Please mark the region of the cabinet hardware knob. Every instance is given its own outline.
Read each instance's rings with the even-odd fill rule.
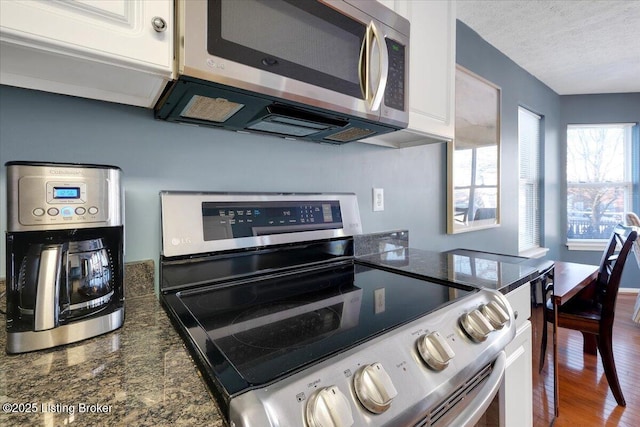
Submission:
[[[167,27],[167,23],[166,22],[163,18],[159,17],[155,16],[157,17],[153,17],[151,21],[153,28],[156,32],[162,32],[166,31]]]

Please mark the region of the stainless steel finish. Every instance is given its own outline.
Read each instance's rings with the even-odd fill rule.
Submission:
[[[464,330],[474,341],[479,342],[485,341],[490,333],[495,329],[493,327],[487,319],[478,309],[476,309],[464,314],[460,319],[460,323]]]
[[[391,379],[381,363],[374,363],[363,367],[356,372],[353,382],[354,390],[359,401],[366,409],[375,414],[380,414],[389,409],[393,400],[398,393]]]
[[[273,193],[254,194],[244,193],[222,193],[174,192],[166,191],[160,193],[162,214],[162,254],[167,257],[264,246],[334,238],[357,235],[362,233],[356,194],[346,193],[329,194],[293,193],[289,194]],[[202,203],[220,201],[233,202],[272,201],[287,201],[285,200],[297,201],[312,200],[326,201],[339,200],[342,213],[343,228],[300,232],[210,241],[204,241],[203,234]]]
[[[335,386],[331,386],[322,389],[315,393],[309,400],[306,406],[306,423],[308,427],[349,427],[353,425],[353,418],[350,406],[346,396]]]
[[[382,34],[374,22],[370,22],[370,32],[372,39],[377,43],[379,54],[379,64],[380,74],[379,76],[376,90],[373,95],[370,105],[371,111],[377,111],[380,109],[387,82],[389,66],[388,61],[388,55],[386,43]],[[369,73],[371,73],[373,68],[373,54],[369,66]],[[371,47],[373,48],[374,43],[371,43]]]
[[[60,284],[60,270],[62,254],[62,248],[60,244],[43,250],[40,257],[40,262],[37,282],[36,287],[36,296],[34,312],[34,331],[42,331],[54,328],[58,325]]]
[[[488,319],[493,328],[497,329],[501,329],[508,321],[508,316],[501,306],[495,302],[491,302],[481,308],[482,314]]]
[[[152,25],[153,29],[157,32],[162,32],[166,31],[167,27],[167,23],[166,22],[163,18],[157,16],[152,18]]]
[[[12,232],[87,228],[123,225],[121,202],[120,170],[116,168],[87,167],[68,165],[64,166],[43,164],[33,165],[20,164],[7,166],[7,231]],[[54,199],[52,193],[55,187],[78,188],[81,196],[77,199]],[[82,209],[86,209],[82,216],[78,214]],[[57,215],[50,215],[49,210],[54,214],[57,210]]]
[[[189,76],[238,88],[355,116],[396,126],[406,127],[409,113],[384,106],[378,110],[372,110],[368,100],[360,99],[310,84],[275,74],[209,54],[206,46],[207,2],[197,1],[177,0],[177,15],[176,19],[178,35],[177,67],[178,74]],[[319,0],[324,3],[359,22],[366,24],[372,21],[372,15],[377,18],[375,23],[381,33],[405,45],[407,59],[409,54],[410,25],[408,21],[378,2],[368,0],[364,1],[344,0]],[[405,65],[405,86],[409,81],[409,61]]]
[[[450,361],[455,357],[455,353],[447,343],[445,339],[441,336],[439,332],[435,331],[424,335],[418,339],[417,344],[418,351],[421,357],[428,366],[437,371],[442,371],[448,366]]]
[[[8,269],[7,289],[11,289],[7,306],[7,336],[6,349],[8,353],[20,353],[48,348],[81,340],[119,328],[124,320],[122,271],[123,237],[122,192],[120,184],[120,169],[114,166],[15,161],[7,163],[7,244],[12,252]],[[117,254],[119,259],[112,259],[113,254]]]
[[[30,331],[7,334],[7,354],[20,353],[48,348],[75,342],[106,333],[118,328],[123,324],[124,318],[124,307],[100,317],[96,317],[86,320],[82,320],[59,326],[55,328],[43,331]]]
[[[483,385],[470,390],[470,392],[464,395],[463,399],[471,404],[459,410],[461,411],[451,411],[438,421],[437,426],[475,426],[482,417],[499,391],[501,387],[507,364],[506,353],[502,350],[494,361],[492,373]]]
[[[474,418],[483,408],[485,401],[490,402],[501,383],[505,366],[504,347],[515,337],[516,325],[512,310],[504,296],[496,291],[485,289],[449,304],[445,310],[439,310],[404,326],[387,332],[361,346],[355,347],[268,386],[238,395],[231,400],[229,424],[238,427],[260,426],[283,427],[303,425],[308,402],[320,388],[334,387],[347,397],[355,426],[397,427],[417,425],[443,402],[450,400],[458,402],[448,413],[457,422],[438,425],[469,425],[466,421]],[[398,387],[398,394],[387,411],[374,416],[354,400],[352,385],[354,375],[362,366],[376,361],[384,366],[390,378]],[[480,343],[473,342],[462,330],[458,320],[460,316],[492,301],[496,301],[507,310],[509,321],[502,329],[491,333],[490,338]],[[436,373],[423,363],[415,344],[416,337],[437,330],[456,354],[455,365]],[[454,399],[451,393],[458,393],[457,389],[484,367],[494,362],[492,373],[475,388],[483,394],[479,398],[472,393],[461,400]]]
[[[363,39],[359,55],[358,66],[358,75],[360,88],[362,96],[365,100],[368,99],[369,84],[368,79],[368,59],[369,53],[368,49],[369,39],[365,36]]]

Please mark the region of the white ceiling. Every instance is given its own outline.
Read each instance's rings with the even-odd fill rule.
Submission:
[[[488,42],[560,95],[606,93],[640,92],[640,0],[615,1],[611,0],[571,0],[567,1],[527,0],[512,1],[506,0],[457,0],[457,18],[469,26]]]

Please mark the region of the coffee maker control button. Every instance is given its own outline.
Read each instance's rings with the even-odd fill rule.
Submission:
[[[34,216],[38,216],[39,217],[44,215],[45,214],[45,210],[41,208],[35,208],[32,213],[33,213]]]
[[[94,215],[98,213],[98,208],[93,206],[88,208],[88,213],[92,215]]]
[[[59,214],[59,210],[56,208],[52,207],[47,210],[48,215],[53,216],[57,216]]]
[[[66,207],[62,207],[60,212],[63,217],[69,217],[73,216],[74,212],[74,210],[72,207],[64,206]]]
[[[78,207],[75,209],[75,213],[78,215],[84,215],[86,213],[86,209],[82,207]]]

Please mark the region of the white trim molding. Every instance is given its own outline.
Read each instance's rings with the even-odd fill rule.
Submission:
[[[584,241],[576,240],[566,242],[567,250],[574,251],[597,251],[602,252],[606,249],[608,242],[607,240],[586,240]]]
[[[539,247],[535,247],[519,252],[519,256],[530,258],[540,258],[545,257],[549,250],[549,248]]]

